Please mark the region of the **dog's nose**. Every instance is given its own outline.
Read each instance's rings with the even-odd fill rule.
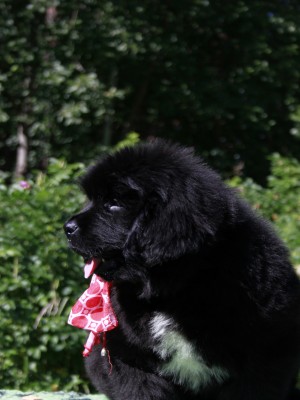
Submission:
[[[78,226],[74,219],[73,221],[72,219],[68,221],[67,221],[64,226],[65,233],[68,238],[71,238],[78,229]]]

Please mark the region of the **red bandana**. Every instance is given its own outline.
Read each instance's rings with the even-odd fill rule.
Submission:
[[[100,334],[103,333],[103,339],[102,344],[103,346],[102,355],[106,355],[105,344],[105,332],[114,329],[118,324],[118,322],[111,305],[110,298],[110,292],[112,284],[102,279],[98,275],[94,274],[91,280],[90,286],[81,296],[73,307],[68,319],[68,323],[73,326],[90,331],[90,334],[84,347],[83,356],[87,357],[90,353],[94,345],[100,343]],[[89,275],[85,272],[86,279]]]

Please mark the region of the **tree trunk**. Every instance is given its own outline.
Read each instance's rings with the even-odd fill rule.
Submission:
[[[18,145],[17,152],[16,161],[15,174],[14,174],[16,178],[18,178],[22,177],[25,173],[27,169],[28,149],[28,141],[26,136],[24,132],[24,125],[21,123],[19,123],[17,130]]]

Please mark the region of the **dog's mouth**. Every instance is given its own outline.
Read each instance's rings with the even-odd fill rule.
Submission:
[[[97,275],[101,276],[104,280],[109,281],[113,281],[116,276],[116,274],[119,269],[121,264],[121,260],[117,258],[111,259],[105,259],[102,257],[85,257],[84,255],[84,278],[88,278],[95,273]]]
[[[93,258],[88,259],[84,259],[84,277],[87,278],[91,276],[100,265],[103,261],[102,259],[93,257]]]

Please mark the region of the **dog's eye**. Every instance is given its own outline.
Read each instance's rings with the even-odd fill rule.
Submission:
[[[104,205],[107,210],[111,212],[117,212],[122,210],[123,208],[124,207],[120,206],[116,200],[111,201],[113,202],[109,202]]]
[[[119,211],[123,208],[120,206],[114,205],[110,205],[112,206],[109,206],[109,211],[113,212],[118,211]]]

